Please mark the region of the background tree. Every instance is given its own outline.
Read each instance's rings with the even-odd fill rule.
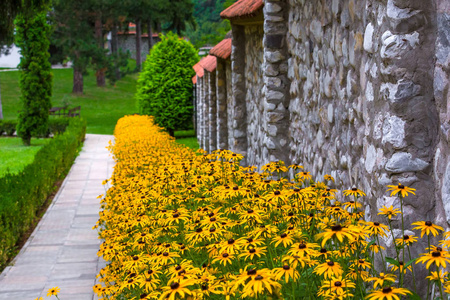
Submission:
[[[94,0],[54,0],[53,5],[53,21],[55,25],[54,33],[52,39],[55,44],[62,49],[63,53],[69,58],[72,63],[73,71],[73,87],[72,92],[78,94],[83,93],[83,76],[86,72],[91,60],[93,53],[97,53],[98,48],[98,44],[95,39],[94,32],[94,24],[92,21],[93,17],[91,8]]]
[[[173,136],[175,130],[182,129],[186,129],[192,127],[192,116],[193,112],[192,99],[192,84],[191,79],[195,73],[192,67],[198,60],[197,51],[190,42],[179,38],[176,34],[170,33],[162,37],[162,41],[156,44],[150,54],[149,58],[145,61],[143,70],[140,75],[138,81],[138,90],[136,96],[139,113],[154,116],[156,124],[164,127]]]
[[[40,7],[45,4],[48,0],[2,0],[0,7],[0,56],[7,53],[14,41],[14,20],[16,16],[20,11],[27,12],[28,10]],[[3,115],[1,97],[1,92],[0,94],[0,119],[3,119]]]
[[[17,127],[17,134],[21,137],[24,144],[30,145],[31,136],[38,136],[45,135],[48,129],[48,112],[51,107],[52,83],[52,78],[51,65],[49,61],[50,54],[48,53],[49,45],[50,26],[47,21],[47,15],[48,11],[44,8],[38,9],[19,14],[16,20],[16,43],[19,48],[22,56],[19,68],[21,71],[20,78],[21,98],[22,106],[19,116],[19,121]]]

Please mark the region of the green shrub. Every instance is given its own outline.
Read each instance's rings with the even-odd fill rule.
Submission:
[[[197,52],[190,42],[180,38],[172,32],[165,36],[161,36],[162,41],[155,45],[143,66],[143,70],[140,74],[138,82],[138,90],[136,96],[138,109],[141,114],[154,116],[156,124],[165,128],[173,136],[174,130],[184,129],[188,129],[192,127],[192,120],[193,108],[192,104],[193,94],[192,78],[195,73],[192,67],[198,60]]]
[[[17,135],[21,137],[25,145],[29,145],[32,136],[41,136],[45,135],[48,129],[48,112],[51,107],[52,83],[52,76],[51,65],[49,61],[50,55],[48,51],[50,44],[49,40],[50,26],[47,20],[47,10],[45,6],[42,10],[38,10],[27,13],[20,13],[16,19],[16,44],[21,50],[22,58],[18,68],[21,70],[20,77],[21,99],[22,105],[17,128]]]
[[[48,132],[47,136],[51,134],[55,135],[63,133],[66,129],[69,124],[70,119],[68,118],[50,118],[48,122]]]
[[[71,118],[69,125],[64,133],[55,137],[38,151],[33,162],[25,167],[24,170],[17,174],[7,174],[0,179],[0,271],[12,255],[15,249],[16,244],[24,233],[29,229],[36,217],[37,213],[51,193],[55,191],[55,183],[65,177],[78,153],[79,147],[84,139],[86,128],[86,121],[81,118]]]
[[[17,121],[13,120],[3,120],[0,124],[0,135],[4,133],[9,136],[13,136],[14,132],[16,131]]]

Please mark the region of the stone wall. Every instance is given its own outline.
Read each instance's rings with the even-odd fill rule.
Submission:
[[[263,112],[264,108],[261,94],[264,86],[263,79],[263,72],[264,54],[262,41],[263,39],[263,26],[245,26],[245,68],[246,94],[245,99],[247,115],[247,132],[246,130],[248,152],[247,150],[247,163],[251,165],[256,165],[260,163],[262,158],[261,147],[263,143]]]
[[[136,59],[136,36],[133,34],[122,34],[118,36],[118,40],[119,48],[126,52],[126,51],[130,51],[130,56],[132,59]],[[141,57],[142,61],[145,61],[149,53],[148,44],[148,37],[142,37],[141,40]],[[153,44],[155,44],[160,41],[159,37],[153,37]]]
[[[230,69],[225,71],[227,107],[228,145],[229,149],[247,156],[249,164],[262,165],[268,161],[281,159],[289,163],[300,163],[316,178],[328,173],[336,178],[336,186],[343,188],[359,187],[367,194],[364,208],[367,220],[378,220],[377,212],[382,205],[398,205],[394,197],[388,197],[385,185],[401,183],[417,189],[417,196],[408,197],[405,204],[405,223],[419,220],[432,220],[448,228],[450,220],[450,97],[449,93],[450,61],[450,5],[448,0],[265,0],[263,33],[260,26],[232,23],[233,39]]]

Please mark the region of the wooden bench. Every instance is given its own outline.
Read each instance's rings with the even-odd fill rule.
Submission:
[[[54,116],[74,117],[80,116],[80,114],[81,106],[78,106],[70,109],[68,109],[64,107],[52,107],[49,111],[49,115]]]

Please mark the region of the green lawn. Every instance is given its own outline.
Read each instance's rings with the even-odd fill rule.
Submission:
[[[128,75],[117,83],[115,87],[108,85],[103,88],[96,86],[96,80],[94,72],[91,71],[89,75],[84,77],[84,95],[80,96],[75,96],[71,95],[72,87],[73,73],[72,69],[57,69],[53,70],[54,78],[52,106],[61,106],[64,102],[68,101],[71,106],[81,106],[81,114],[87,121],[87,132],[99,134],[112,134],[118,119],[127,114],[133,114],[137,112],[134,96],[136,88],[138,74],[134,74]],[[20,109],[20,104],[19,71],[10,71],[8,72],[0,72],[0,84],[4,117],[6,119],[17,119],[17,113]]]
[[[43,145],[49,141],[49,139],[38,139],[32,138],[30,147],[23,146],[22,142],[20,138],[14,138],[2,137],[0,140],[0,177],[6,173],[9,170],[10,173],[17,173],[21,171],[24,167],[32,162],[36,153]]]

